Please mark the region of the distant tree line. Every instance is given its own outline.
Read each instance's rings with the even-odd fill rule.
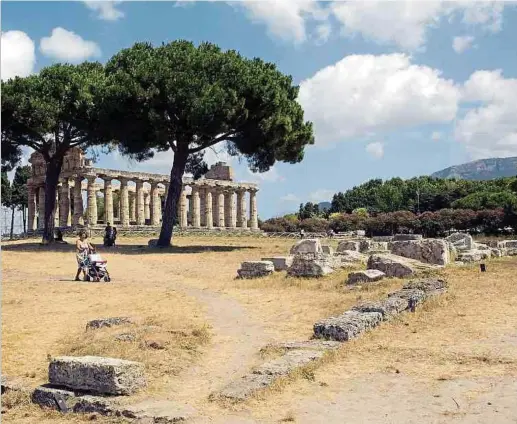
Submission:
[[[428,237],[441,236],[452,230],[472,231],[495,234],[505,227],[517,228],[517,178],[505,178],[487,181],[445,180],[427,177],[421,177],[408,180],[396,178],[384,182],[380,180],[371,180],[344,193],[338,193],[333,196],[331,210],[320,211],[317,204],[309,203],[300,205],[298,213],[270,219],[262,223],[261,228],[267,232],[294,232],[303,229],[309,232],[324,232],[331,229],[336,232],[343,232],[362,229],[369,235],[389,235],[397,233],[421,233]]]

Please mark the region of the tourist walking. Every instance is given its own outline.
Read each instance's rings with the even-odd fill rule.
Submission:
[[[81,231],[79,234],[79,238],[76,242],[76,257],[78,264],[77,275],[76,273],[75,281],[80,281],[79,277],[82,270],[84,280],[86,278],[86,274],[89,264],[88,255],[96,250],[87,240],[87,235],[85,231]]]

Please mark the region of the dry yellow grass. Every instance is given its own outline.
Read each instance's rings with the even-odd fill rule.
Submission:
[[[240,261],[285,254],[294,241],[250,238],[184,237],[175,240],[176,248],[156,252],[139,246],[146,245],[147,239],[121,239],[121,246],[114,250],[100,251],[107,259],[114,284],[78,283],[72,281],[75,271],[75,257],[70,247],[60,246],[53,251],[25,242],[8,244],[2,255],[3,283],[2,314],[3,373],[15,376],[29,376],[35,385],[46,381],[47,356],[95,354],[139,360],[146,364],[150,385],[138,398],[149,396],[186,402],[212,418],[226,416],[228,410],[206,400],[210,394],[264,359],[259,350],[269,343],[309,338],[315,321],[344,311],[361,300],[380,298],[401,286],[402,281],[393,279],[359,290],[343,289],[347,271],[341,271],[319,280],[286,278],[284,272],[259,280],[235,280]],[[300,404],[330,398],[351,388],[354,381],[374,374],[403,376],[431,387],[460,378],[517,375],[517,350],[512,338],[517,327],[517,264],[515,257],[488,262],[488,272],[480,273],[477,266],[449,269],[445,273],[451,287],[448,294],[431,302],[413,314],[408,314],[346,345],[336,353],[328,356],[317,366],[308,367],[241,407],[231,406],[239,414],[266,422],[301,421]],[[74,422],[30,405],[10,409],[4,417],[6,422]],[[139,318],[135,324],[88,332],[84,331],[87,320],[111,316],[129,316]],[[113,340],[120,333],[131,333],[135,338],[130,343]],[[147,346],[149,341],[158,341],[166,349],[152,349]],[[77,423],[88,418],[74,417]]]

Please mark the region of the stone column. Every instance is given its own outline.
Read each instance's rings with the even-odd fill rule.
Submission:
[[[250,189],[250,226],[252,230],[258,230],[258,224],[257,205],[256,194],[257,190],[256,189],[252,189],[251,191]]]
[[[238,189],[237,194],[237,226],[243,228],[247,228],[246,205],[246,189]]]
[[[37,228],[36,223],[36,208],[37,188],[31,185],[28,185],[28,216],[27,231],[33,231]]]
[[[120,182],[120,189],[119,193],[120,203],[120,218],[122,227],[129,227],[130,223],[130,205],[129,201],[128,180],[124,178],[119,178]],[[134,204],[133,207],[134,210]]]
[[[62,182],[60,194],[59,217],[59,226],[65,227],[69,225],[68,219],[69,221],[70,207],[70,191],[69,182],[66,177]]]
[[[161,211],[161,207],[160,198],[158,194],[158,183],[153,181],[151,182],[150,203],[150,213],[151,225],[156,226],[160,224]]]
[[[212,189],[208,187],[205,190],[205,225],[207,229],[211,229],[213,228],[212,201]]]
[[[136,200],[136,192],[132,191],[128,193],[129,195],[129,218],[132,222],[136,221],[136,204],[135,206]]]
[[[112,182],[111,178],[104,179],[104,224],[107,225],[107,223],[114,224],[113,197]]]
[[[145,192],[144,195],[144,212],[146,221],[149,220],[150,220],[150,194],[149,192]]]
[[[228,189],[225,193],[225,226],[228,228],[235,228],[236,224],[235,206],[233,196],[234,193],[233,189]]]
[[[60,221],[60,211],[61,191],[61,187],[59,184],[56,191],[56,197],[54,213],[54,223],[55,227],[59,227]]]
[[[191,193],[189,197],[188,198],[189,207],[188,214],[188,222],[191,224],[189,225],[193,225],[193,218],[194,202],[194,198],[191,190]]]
[[[192,186],[193,209],[192,212],[192,224],[194,228],[200,228],[201,224],[200,217],[200,201],[199,188],[195,186]]]
[[[218,201],[218,226],[221,228],[225,228],[225,197],[223,189],[219,189],[217,193]]]
[[[136,180],[136,217],[137,225],[145,225],[145,208],[144,201],[143,180]]]
[[[87,203],[88,221],[89,225],[96,225],[98,217],[97,214],[97,204],[96,189],[95,184],[96,176],[87,176],[88,183],[87,190]]]
[[[201,227],[205,227],[206,225],[206,211],[205,213],[206,207],[206,189],[205,187],[201,187],[199,188],[200,202],[200,223]]]
[[[179,210],[179,224],[181,229],[187,228],[188,223],[187,216],[187,198],[185,189],[183,187],[180,195],[179,204],[180,205]]]
[[[45,188],[44,186],[39,188],[38,201],[38,226],[39,230],[44,228],[45,210]]]
[[[83,215],[84,211],[83,208],[82,187],[82,183],[83,177],[79,176],[74,179],[73,202],[74,200],[74,211],[72,224],[75,226],[84,225],[84,219]]]

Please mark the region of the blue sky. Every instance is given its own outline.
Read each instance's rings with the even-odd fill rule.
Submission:
[[[276,63],[280,70],[291,75],[300,87],[300,101],[308,119],[314,122],[316,145],[307,149],[304,161],[296,165],[278,164],[266,174],[251,174],[244,163],[232,160],[238,180],[259,182],[259,215],[265,218],[296,210],[300,202],[330,200],[332,195],[372,178],[407,177],[432,173],[445,167],[479,158],[517,156],[517,57],[515,43],[517,32],[517,9],[512,3],[490,2],[331,2],[321,3],[307,0],[245,2],[2,2],[2,80],[15,75],[27,75],[53,63],[92,60],[106,61],[119,50],[140,41],[159,43],[181,38],[196,42],[207,41]],[[131,163],[116,154],[101,157],[96,166],[168,173],[173,157],[165,152],[146,163]],[[207,159],[211,162],[228,159],[224,153],[208,152]]]

